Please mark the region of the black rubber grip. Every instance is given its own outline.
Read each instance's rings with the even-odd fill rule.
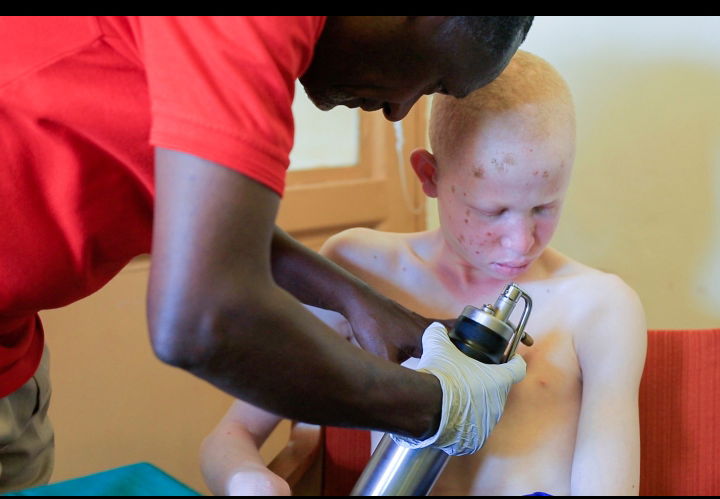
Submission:
[[[507,346],[507,341],[500,335],[485,326],[474,321],[466,317],[461,316],[456,322],[455,326],[449,333],[450,338],[457,347],[460,350],[465,354],[481,362],[489,364],[500,364]]]

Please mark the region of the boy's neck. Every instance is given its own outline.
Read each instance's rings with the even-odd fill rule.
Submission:
[[[483,301],[491,297],[496,297],[511,281],[522,282],[529,279],[534,280],[534,276],[537,272],[538,260],[532,263],[528,270],[516,279],[502,279],[489,275],[482,270],[474,267],[457,255],[448,244],[439,229],[432,232],[433,246],[432,257],[430,261],[432,271],[452,296],[461,300]]]
[[[432,271],[445,288],[453,297],[463,301],[470,299],[475,302],[479,297],[497,294],[497,290],[505,286],[506,282],[493,278],[482,271],[470,265],[456,254],[448,244],[439,228],[433,235],[433,242],[432,257],[430,261],[430,267]]]

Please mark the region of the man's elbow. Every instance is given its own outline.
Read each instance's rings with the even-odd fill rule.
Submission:
[[[202,318],[186,313],[180,313],[173,311],[167,311],[157,314],[149,314],[148,319],[151,344],[153,351],[157,358],[166,364],[186,370],[192,371],[207,362],[216,348],[213,344],[211,337],[204,330]]]
[[[157,358],[167,364],[198,374],[206,370],[230,351],[241,352],[247,347],[245,332],[254,330],[253,325],[257,324],[266,308],[265,291],[267,287],[260,283],[252,288],[233,289],[233,293],[222,293],[223,285],[193,287],[193,294],[168,291],[168,287],[157,285],[152,281],[149,289],[147,315],[150,339],[153,351]]]
[[[221,355],[222,351],[227,348],[228,334],[238,322],[238,317],[251,306],[241,300],[224,306],[217,302],[193,301],[186,301],[181,306],[170,304],[148,308],[148,319],[150,338],[153,351],[158,359],[169,365],[193,372],[201,371]]]

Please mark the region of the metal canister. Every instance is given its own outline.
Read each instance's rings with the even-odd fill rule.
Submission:
[[[524,329],[532,307],[532,299],[514,283],[511,283],[504,291],[493,305],[485,305],[481,308],[466,306],[449,333],[450,340],[465,354],[483,363],[496,364],[505,362],[513,356],[524,334]],[[352,496],[392,496],[428,495],[444,469],[450,456],[440,449],[429,447],[418,449],[411,449],[396,443],[389,435],[385,433],[351,493]],[[520,299],[525,300],[525,307],[517,327],[510,323],[509,318]]]

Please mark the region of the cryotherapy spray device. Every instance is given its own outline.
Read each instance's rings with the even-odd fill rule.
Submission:
[[[448,335],[457,348],[470,357],[487,364],[501,364],[512,358],[524,334],[524,329],[532,308],[532,299],[514,283],[507,286],[494,305],[485,305],[479,309],[473,306],[466,306]],[[352,496],[395,496],[428,495],[444,468],[450,456],[438,448],[430,447],[411,449],[397,444],[389,435],[385,433],[351,493]],[[519,300],[524,299],[525,307],[517,327],[513,326],[508,320]]]

